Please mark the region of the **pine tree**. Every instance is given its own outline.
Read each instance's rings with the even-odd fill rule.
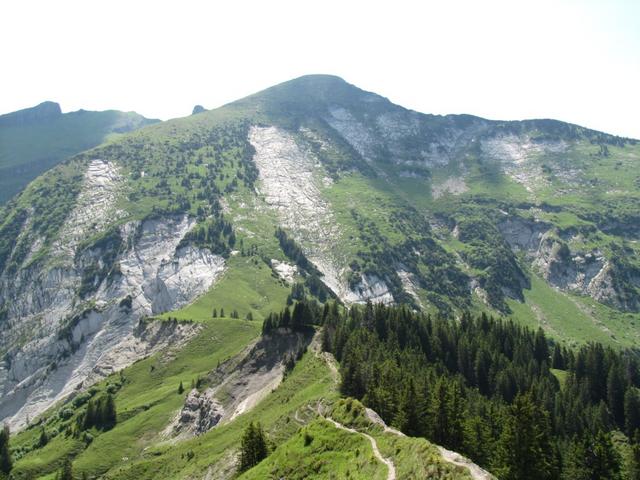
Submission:
[[[637,388],[631,387],[625,392],[624,401],[625,430],[629,438],[632,438],[638,429],[640,429],[640,393]]]
[[[563,478],[567,480],[616,480],[620,478],[620,462],[612,442],[610,436],[600,430],[595,436],[588,433],[586,433],[580,438],[573,441],[569,448],[563,474]]]
[[[224,308],[221,308],[220,311],[220,317],[222,318],[226,317],[225,316]]]
[[[9,474],[13,466],[13,462],[10,451],[10,431],[8,425],[4,425],[4,426],[0,432],[0,472],[5,474]]]
[[[429,415],[428,416],[431,420],[429,423],[429,433],[428,437],[436,443],[443,444],[446,438],[446,428],[447,424],[446,407],[446,388],[444,384],[444,378],[440,377],[436,382],[430,396],[428,411]]]
[[[462,451],[472,458],[477,463],[484,465],[488,464],[493,445],[493,440],[491,434],[491,430],[482,417],[475,415],[467,415],[464,422],[464,441]]]
[[[534,344],[534,358],[540,363],[548,360],[549,356],[548,344],[543,330],[539,327],[535,335]]]
[[[183,383],[184,382],[180,381],[178,389],[178,394],[183,394],[184,390]]]
[[[640,480],[640,430],[636,430],[632,438],[631,447],[631,453],[629,461],[629,465],[627,477],[628,480]]]
[[[63,467],[60,473],[59,478],[61,480],[73,480],[73,473],[72,464],[70,458],[67,457],[64,462]]]
[[[291,321],[291,326],[293,330],[298,330],[304,325],[305,321],[305,309],[306,303],[302,302],[297,302],[294,307],[292,316]]]
[[[610,434],[599,431],[595,438],[592,448],[593,461],[592,466],[592,479],[600,479],[615,480],[620,478],[620,460],[612,442]]]
[[[562,353],[562,349],[559,344],[556,344],[554,348],[552,360],[552,368],[557,369],[564,370],[565,368],[565,364],[564,359]]]
[[[489,375],[489,371],[491,359],[489,353],[485,349],[481,349],[477,352],[474,364],[474,375],[478,388],[483,395],[488,395],[491,389]]]
[[[84,416],[83,429],[87,430],[91,428],[96,425],[97,416],[96,407],[96,403],[92,398],[87,405],[87,409]]]
[[[49,438],[44,427],[44,425],[41,429],[41,431],[38,442],[38,447],[42,447],[46,446],[49,441]]]
[[[286,307],[283,312],[282,319],[279,326],[285,328],[289,328],[291,325],[291,315],[290,308]]]
[[[245,430],[241,442],[239,471],[243,472],[255,466],[267,456],[268,452],[266,441],[263,431],[259,423],[255,424],[252,421]]]
[[[117,419],[117,415],[114,397],[110,394],[108,394],[104,402],[103,410],[102,415],[102,425],[103,429],[107,430],[112,428],[116,425]]]
[[[555,478],[557,471],[554,453],[550,439],[551,431],[547,414],[534,403],[530,394],[517,395],[512,405],[508,407],[503,423],[503,429],[496,448],[494,460],[494,473],[502,480],[541,480]]]
[[[564,464],[562,478],[565,480],[591,480],[590,472],[588,466],[586,465],[587,457],[587,447],[584,441],[574,439],[570,444],[567,450],[566,457]]]
[[[607,378],[607,404],[616,424],[619,426],[624,426],[624,381],[620,369],[614,364],[610,369]]]
[[[212,317],[215,318],[217,318],[217,310],[218,309],[214,308],[212,313]]]
[[[393,423],[395,427],[410,436],[419,436],[423,434],[421,424],[422,424],[419,411],[419,401],[417,396],[413,379],[410,378],[404,390],[400,396],[400,399],[394,419]]]

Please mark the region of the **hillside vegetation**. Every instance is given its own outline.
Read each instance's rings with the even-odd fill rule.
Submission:
[[[640,263],[639,259],[640,149],[638,142],[554,120],[493,121],[467,115],[430,115],[413,112],[331,76],[315,75],[292,80],[222,107],[98,140],[33,180],[0,211],[0,417],[18,431],[11,439],[15,478],[51,478],[71,460],[77,476],[116,478],[274,478],[302,474],[319,478],[459,478],[490,478],[482,467],[502,478],[635,478],[638,457],[638,342],[640,335]],[[30,127],[34,112],[0,121],[0,129]],[[253,449],[246,470],[238,473],[236,459],[249,443]],[[450,461],[458,455],[445,449],[462,453],[478,464]],[[32,131],[47,146],[47,133]],[[10,150],[16,162],[21,147]]]

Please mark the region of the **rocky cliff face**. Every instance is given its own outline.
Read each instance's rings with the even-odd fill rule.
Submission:
[[[336,220],[329,201],[323,196],[322,187],[331,184],[331,180],[323,169],[317,157],[309,150],[300,145],[292,134],[276,127],[262,127],[254,126],[250,129],[249,140],[255,150],[254,160],[259,171],[260,181],[257,192],[264,196],[266,204],[276,212],[282,227],[286,228],[303,247],[307,256],[323,275],[322,280],[338,297],[347,303],[360,303],[369,300],[388,303],[393,301],[393,297],[383,280],[375,276],[364,276],[354,289],[350,288],[348,282],[348,263],[340,245],[344,241],[340,225]]]
[[[498,226],[505,239],[515,252],[523,252],[535,270],[552,285],[564,291],[585,295],[621,310],[635,310],[635,306],[627,302],[623,297],[623,292],[616,288],[615,270],[610,260],[598,248],[587,251],[571,249],[570,243],[560,238],[552,225],[541,221],[527,220],[517,217],[508,217],[501,221]]]
[[[295,332],[288,329],[277,329],[248,346],[244,351],[228,360],[209,373],[206,380],[211,386],[201,391],[193,389],[188,393],[182,406],[164,431],[166,437],[177,439],[184,439],[205,433],[216,425],[229,422],[239,415],[249,411],[270,393],[278,387],[284,376],[287,362],[293,362],[311,343],[314,333],[312,329],[302,332]]]
[[[7,311],[0,346],[5,351],[4,362],[0,368],[0,419],[9,420],[14,427],[22,425],[29,415],[32,419],[54,402],[86,383],[119,369],[167,342],[189,336],[189,329],[180,327],[145,341],[149,334],[136,329],[139,318],[184,306],[209,288],[224,269],[225,260],[207,249],[179,243],[196,222],[185,214],[124,223],[101,239],[86,246],[82,239],[101,233],[123,213],[115,208],[119,177],[115,167],[96,160],[89,164],[83,189],[59,236],[44,259],[32,263],[28,257],[16,273],[4,272],[0,278],[0,298]]]
[[[18,425],[59,398],[172,339],[189,336],[189,329],[162,330],[152,342],[136,327],[140,318],[183,306],[208,289],[228,266],[223,257],[234,247],[255,257],[248,270],[268,262],[280,287],[301,282],[306,293],[326,295],[326,287],[345,303],[398,302],[450,312],[473,306],[474,292],[497,310],[507,311],[503,296],[524,300],[521,289],[529,286],[522,259],[557,289],[583,294],[622,310],[639,310],[640,268],[620,260],[635,253],[635,229],[627,229],[617,257],[601,237],[576,242],[548,215],[532,220],[552,195],[583,195],[579,190],[610,180],[587,176],[604,171],[618,183],[614,170],[640,157],[624,140],[555,121],[496,122],[466,115],[434,116],[410,111],[334,77],[319,76],[295,80],[218,109],[139,130],[77,156],[30,184],[24,194],[8,204],[0,221],[0,349],[0,417]],[[595,215],[585,194],[580,212],[570,205],[571,199],[552,205],[569,224],[577,219],[603,233],[610,214]],[[638,215],[614,183],[609,209],[618,215],[610,226],[612,236]],[[290,255],[272,234],[280,226],[294,243],[296,255]],[[108,133],[134,128],[122,118],[116,126],[109,122]],[[312,276],[295,257],[299,252],[313,267]],[[460,222],[466,222],[467,235],[457,239]],[[597,187],[598,198],[609,198],[609,189]],[[55,115],[54,106],[44,106],[39,113]],[[74,112],[73,121],[80,121],[90,112]],[[607,157],[609,145],[617,163]],[[443,228],[434,224],[446,218]]]

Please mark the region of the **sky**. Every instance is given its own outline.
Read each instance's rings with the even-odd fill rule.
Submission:
[[[188,115],[196,103],[211,109],[275,84],[304,74],[323,73],[338,75],[361,88],[378,93],[403,106],[429,114],[467,113],[493,119],[555,118],[623,136],[640,138],[640,0],[523,0],[359,1],[355,0],[235,1],[58,0],[54,1],[17,0],[0,3],[0,113],[6,113],[49,100],[60,102],[63,111],[115,109],[138,112],[148,117],[166,119]]]

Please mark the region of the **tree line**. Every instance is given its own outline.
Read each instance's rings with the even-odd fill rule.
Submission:
[[[476,316],[466,313],[457,319],[417,313],[406,307],[389,307],[371,304],[344,309],[331,302],[323,307],[303,301],[296,304],[293,311],[305,312],[301,322],[323,324],[322,348],[334,354],[341,366],[341,393],[358,399],[378,412],[385,421],[409,435],[423,437],[468,456],[503,479],[593,479],[640,478],[638,467],[640,431],[640,379],[637,358],[633,352],[619,351],[594,343],[573,350],[551,343],[541,329],[533,331],[508,320],[495,319],[484,314]],[[275,325],[297,325],[288,309],[265,320],[266,332]],[[615,430],[627,436],[629,461],[623,462],[611,438]],[[565,377],[561,385],[558,369]]]

